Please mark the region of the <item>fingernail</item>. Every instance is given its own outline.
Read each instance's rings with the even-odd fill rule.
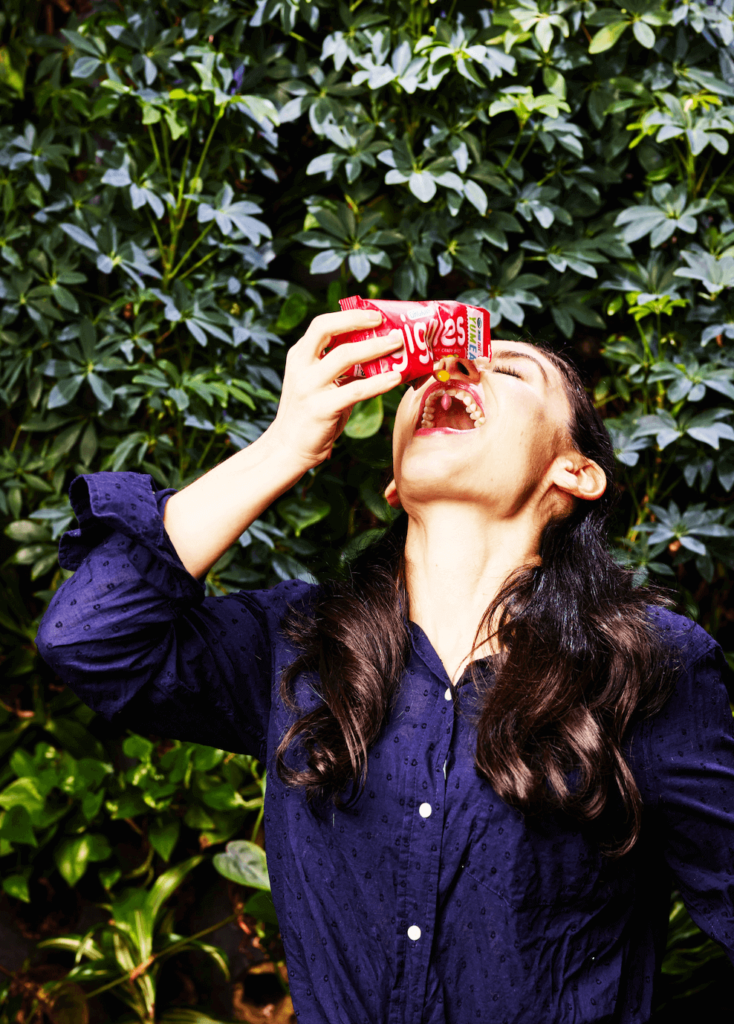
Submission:
[[[380,323],[383,321],[383,314],[378,310],[367,310],[366,313],[368,319],[373,322]]]

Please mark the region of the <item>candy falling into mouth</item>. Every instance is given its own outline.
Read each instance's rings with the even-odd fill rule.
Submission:
[[[418,429],[439,429],[470,430],[482,426],[486,421],[482,411],[469,393],[461,389],[451,388],[445,390],[437,389],[427,396],[420,423]]]

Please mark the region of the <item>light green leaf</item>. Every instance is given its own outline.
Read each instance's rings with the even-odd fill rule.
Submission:
[[[467,180],[464,185],[464,193],[466,197],[483,217],[487,213],[488,201],[487,196],[483,189],[473,180]]]
[[[0,792],[0,806],[6,809],[20,805],[26,808],[29,813],[40,812],[44,806],[44,798],[35,779],[28,777],[24,777],[16,780]]]
[[[359,403],[355,405],[347,422],[344,432],[348,437],[356,439],[363,439],[371,437],[377,433],[382,425],[384,413],[382,396],[378,396]]]
[[[331,510],[330,505],[325,501],[316,497],[309,493],[302,497],[292,496],[284,499],[278,503],[277,510],[282,517],[293,529],[297,538],[303,530],[325,518]]]
[[[26,544],[33,544],[49,540],[50,536],[48,528],[41,524],[28,520],[19,520],[9,524],[4,531],[5,535],[15,542]]]
[[[593,38],[589,47],[589,53],[595,54],[603,52],[613,47],[629,24],[627,21],[617,21],[609,24],[602,28]]]
[[[552,26],[547,19],[543,18],[536,23],[535,30],[535,35],[543,51],[547,53],[549,50],[553,40],[553,30]]]
[[[11,897],[22,900],[23,902],[30,903],[30,898],[28,880],[26,876],[20,873],[14,873],[3,877],[3,890]]]
[[[157,879],[146,900],[146,908],[154,925],[165,902],[182,882],[188,873],[201,863],[204,858],[200,855],[196,855],[168,870]]]
[[[648,49],[652,49],[655,44],[655,34],[650,26],[641,21],[635,21],[632,26],[635,37],[642,46]]]
[[[213,863],[216,870],[227,879],[239,884],[263,890],[270,891],[270,885],[266,857],[264,850],[255,844],[246,840],[235,840],[227,844],[226,851],[215,855],[213,859]]]
[[[71,78],[88,78],[101,67],[101,61],[93,57],[87,56],[78,58],[72,68],[71,73]]]
[[[290,331],[300,324],[306,315],[308,308],[308,301],[304,296],[298,293],[294,293],[287,297],[281,309],[275,326],[277,330]]]
[[[87,836],[83,835],[75,838],[66,838],[59,843],[54,852],[54,859],[59,872],[70,887],[74,887],[83,876],[86,870],[89,858],[89,845]]]
[[[422,202],[428,202],[435,196],[437,189],[436,183],[431,175],[425,172],[413,172],[410,176],[408,183],[410,191]]]

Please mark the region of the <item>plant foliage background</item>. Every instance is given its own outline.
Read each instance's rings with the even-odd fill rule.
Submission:
[[[0,708],[0,854],[4,907],[23,951],[40,938],[44,949],[4,974],[4,1016],[86,1020],[86,996],[100,989],[96,1013],[116,1017],[123,1001],[138,1020],[205,1021],[207,1013],[254,1021],[264,998],[286,1020],[285,974],[260,854],[262,786],[258,765],[247,758],[142,734],[121,736],[96,719],[44,668],[33,643],[39,617],[63,575],[56,562],[57,540],[72,521],[66,494],[74,475],[104,469],[148,472],[159,486],[180,487],[259,436],[275,413],[285,351],[311,316],[336,307],[339,296],[462,297],[491,310],[494,337],[537,339],[568,352],[580,364],[616,442],[622,498],[615,542],[619,557],[677,590],[681,608],[734,652],[729,572],[734,564],[734,302],[734,34],[731,3],[439,0],[282,0],[38,2],[7,0],[0,15],[0,334],[2,585],[3,702]],[[399,394],[358,407],[334,455],[253,525],[207,577],[210,594],[319,574],[343,563],[390,520],[381,492],[390,468],[390,427]],[[727,992],[732,972],[675,901],[658,1020]],[[213,885],[224,901],[229,933],[243,941],[234,1010],[203,961],[227,975],[226,955],[196,934],[196,909]],[[273,979],[274,989],[252,987],[258,972]]]

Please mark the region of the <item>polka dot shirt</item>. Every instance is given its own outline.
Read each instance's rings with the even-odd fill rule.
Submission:
[[[370,753],[366,788],[354,811],[312,812],[300,791],[283,786],[273,768],[272,754],[294,716],[278,700],[279,675],[295,656],[279,629],[288,605],[309,606],[314,588],[293,580],[270,589],[209,598],[180,563],[162,525],[161,510],[171,491],[154,491],[150,477],[121,471],[76,478],[70,492],[80,527],[62,538],[60,559],[76,573],[58,590],[40,627],[37,646],[48,663],[97,713],[131,728],[255,755],[268,766],[265,824],[269,870],[286,952],[295,1011],[300,1024],[593,1024],[631,1024],[649,1020],[653,985],[664,943],[671,886],[679,888],[695,921],[734,958],[734,739],[726,663],[716,643],[689,620],[656,609],[656,623],[678,650],[682,668],[675,692],[661,713],[634,726],[625,753],[645,801],[643,836],[630,855],[614,862],[601,855],[592,832],[561,816],[530,819],[502,802],[474,766],[474,689],[467,676],[454,688],[428,639],[416,625],[398,700]],[[305,709],[319,701],[317,680],[305,676],[297,681],[297,699]]]

